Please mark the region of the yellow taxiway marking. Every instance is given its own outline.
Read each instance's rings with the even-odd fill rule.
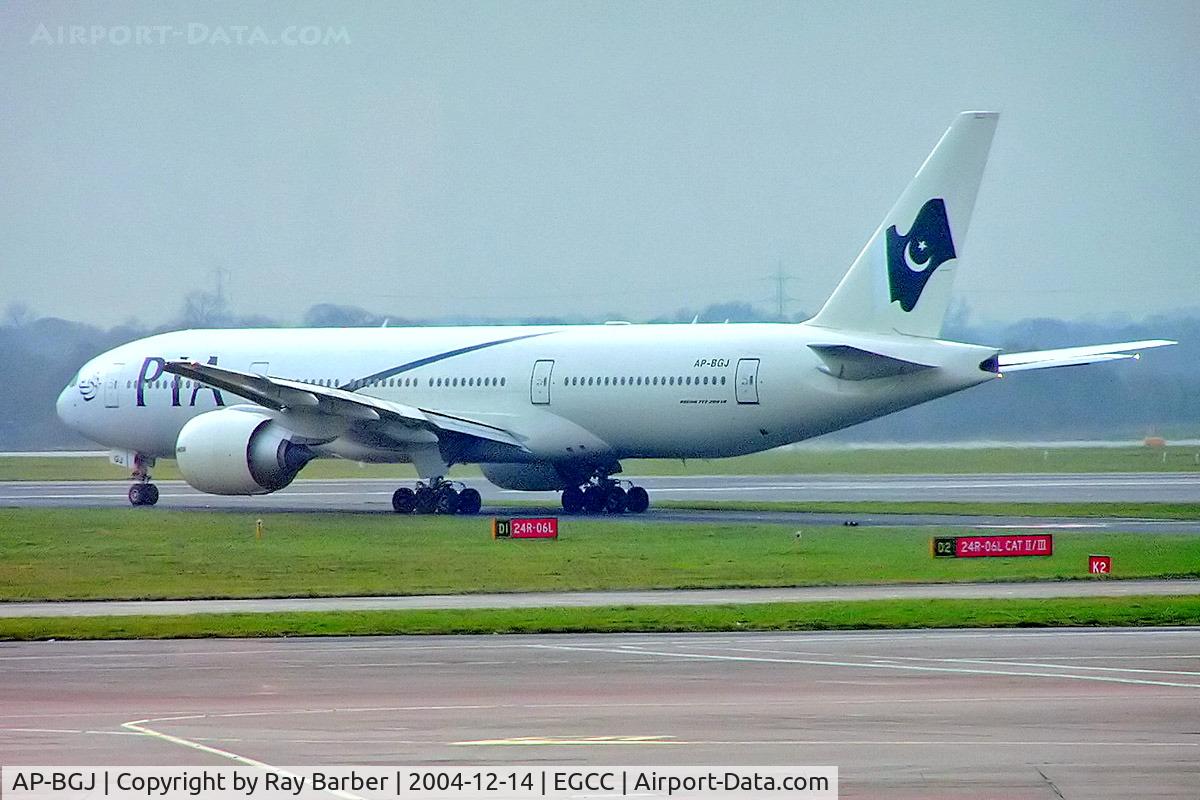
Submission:
[[[574,737],[545,737],[529,736],[498,739],[470,740],[450,743],[455,746],[478,746],[499,745],[522,746],[573,745],[597,745],[686,744],[683,742],[675,741],[666,736],[596,736]]]

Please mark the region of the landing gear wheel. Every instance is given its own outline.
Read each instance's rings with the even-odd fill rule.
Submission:
[[[411,488],[403,487],[398,489],[393,493],[392,500],[392,506],[395,512],[401,514],[405,514],[412,513],[417,505],[417,499],[416,494]]]
[[[572,514],[576,514],[583,511],[585,503],[585,495],[583,491],[580,487],[568,486],[562,491],[562,506],[565,513]]]
[[[435,504],[436,512],[440,514],[453,514],[458,510],[460,498],[459,493],[451,487],[444,487],[437,491]]]
[[[154,484],[146,483],[136,483],[130,486],[128,494],[129,502],[134,506],[152,506],[156,504],[159,498],[159,491]]]
[[[432,490],[422,486],[415,491],[415,509],[418,514],[433,514],[437,509],[437,494]]]
[[[593,486],[584,490],[584,508],[587,513],[593,514],[600,513],[605,508],[606,502],[606,492],[603,487]]]
[[[458,502],[457,513],[463,515],[472,515],[477,514],[480,510],[482,502],[480,493],[476,490],[472,488],[465,488],[459,493]]]
[[[620,514],[624,512],[627,506],[627,496],[626,492],[621,486],[609,486],[605,499],[605,510],[610,513],[615,514]]]
[[[627,510],[632,513],[643,513],[649,508],[649,497],[647,492],[644,488],[637,486],[632,486],[627,493]]]

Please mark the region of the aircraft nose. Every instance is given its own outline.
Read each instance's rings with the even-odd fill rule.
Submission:
[[[72,395],[79,396],[73,391],[75,387],[69,385],[61,391],[57,399],[56,404],[56,411],[57,415],[61,421],[69,426],[73,424],[73,419],[74,399]]]

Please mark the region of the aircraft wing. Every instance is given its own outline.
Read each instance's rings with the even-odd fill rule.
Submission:
[[[391,402],[344,389],[314,385],[302,382],[250,373],[195,362],[169,361],[164,366],[164,371],[203,383],[239,396],[275,411],[309,412],[342,418],[348,423],[381,421],[399,424],[408,428],[426,430],[435,434],[450,432],[466,435],[527,450],[523,444],[506,430],[458,415]]]
[[[1138,359],[1142,350],[1178,344],[1170,340],[1145,340],[1131,342],[1013,353],[1003,353],[995,357],[992,371],[1004,373],[1083,365],[1125,359]]]

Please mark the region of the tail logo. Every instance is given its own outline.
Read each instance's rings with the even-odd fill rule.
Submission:
[[[887,258],[891,301],[898,301],[905,312],[911,311],[915,306],[927,282],[940,265],[956,257],[943,199],[933,197],[922,206],[907,235],[899,235],[895,224],[887,230]]]

